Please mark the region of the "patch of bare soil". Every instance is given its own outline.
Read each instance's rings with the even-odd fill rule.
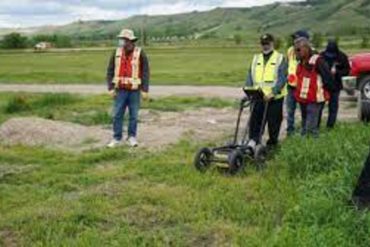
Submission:
[[[22,118],[14,118],[7,121],[0,126],[0,142],[5,145],[15,145],[19,144],[31,146],[42,146],[59,149],[80,150],[99,147],[103,146],[110,136],[110,132],[99,127],[87,127],[77,124],[59,121],[55,121],[32,117],[26,117]]]
[[[185,135],[189,136],[198,140],[206,140],[219,137],[227,133],[232,133],[236,119],[236,110],[229,108],[220,109],[208,108],[203,108],[196,111],[192,110],[181,112],[161,112],[160,114],[157,112],[143,114],[142,123],[140,126],[139,137],[138,137],[144,146],[153,147],[160,147],[163,145],[176,143],[179,139]]]
[[[5,246],[9,247],[18,246],[17,243],[17,238],[18,238],[17,234],[13,231],[9,229],[2,229],[4,230],[0,230],[0,244],[1,246]]]
[[[237,116],[237,110],[230,108],[217,109],[213,108],[203,108],[195,110],[190,110],[182,112],[162,112],[150,110],[142,110],[140,113],[140,121],[138,133],[138,139],[141,147],[152,149],[161,149],[167,145],[177,143],[182,137],[187,136],[199,140],[209,140],[216,139],[227,134],[231,136],[233,133]],[[0,143],[7,145],[19,144],[33,146],[42,146],[60,149],[79,151],[96,148],[104,147],[112,137],[112,130],[97,126],[89,127],[67,122],[47,120],[44,119],[31,117],[32,118],[14,118],[9,120],[0,126]],[[338,118],[345,121],[351,121],[356,120],[357,110],[354,103],[342,102]],[[243,130],[247,122],[247,114],[244,114],[241,127]],[[286,121],[284,120],[281,130],[282,139],[285,135]],[[299,108],[297,111],[297,120],[300,121],[299,112]],[[324,117],[327,115],[327,110],[325,110]]]
[[[220,109],[205,108],[194,111],[174,112],[142,111],[140,115],[140,120],[138,138],[140,146],[151,149],[162,148],[167,145],[176,143],[180,139],[186,134],[204,140],[222,135],[225,130],[230,130],[233,126],[236,118],[235,110],[230,108]],[[97,126],[91,127],[81,125],[68,122],[48,120],[34,117],[23,117],[21,118],[14,118],[7,121],[0,126],[0,143],[4,145],[12,145],[43,146],[55,149],[59,149],[79,151],[96,148],[104,147],[109,141],[112,135],[111,129],[106,129]]]

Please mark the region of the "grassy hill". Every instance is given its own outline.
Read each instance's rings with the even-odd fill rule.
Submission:
[[[286,35],[297,29],[304,28],[313,31],[329,35],[361,35],[370,33],[370,28],[368,24],[370,20],[370,0],[308,0],[304,2],[294,3],[277,3],[258,7],[244,8],[217,8],[213,10],[204,12],[195,12],[173,15],[151,16],[135,16],[127,19],[115,21],[80,21],[65,26],[41,28],[40,33],[58,33],[71,36],[78,39],[111,39],[118,33],[121,28],[126,27],[132,28],[138,31],[145,27],[146,33],[149,38],[160,39],[168,39],[168,37],[217,38],[229,39],[238,34],[247,37],[266,31],[280,34],[279,36]]]

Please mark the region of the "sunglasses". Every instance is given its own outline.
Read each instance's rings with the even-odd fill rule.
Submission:
[[[295,51],[295,52],[300,53],[301,51],[301,49],[300,48],[296,48]]]

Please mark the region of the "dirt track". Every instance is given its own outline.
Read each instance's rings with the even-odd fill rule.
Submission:
[[[240,99],[243,95],[242,89],[238,87],[216,86],[190,86],[192,85],[178,86],[165,85],[161,86],[150,86],[150,96],[153,97],[182,96],[192,96],[207,97],[231,98]],[[71,85],[67,84],[44,85],[40,84],[0,84],[0,92],[20,92],[43,93],[66,93],[89,94],[103,94],[107,92],[106,85],[86,84],[75,84]],[[352,96],[348,96],[344,93],[342,93],[341,98],[342,100],[351,101],[355,100],[356,98]]]
[[[243,94],[241,89],[237,87],[211,86],[150,86],[150,93],[151,97],[179,96],[194,96],[211,97],[234,98],[240,98]],[[36,92],[45,93],[49,92],[56,93],[67,93],[90,94],[104,94],[107,90],[105,85],[47,85],[29,84],[25,85],[21,84],[0,84],[0,92]]]

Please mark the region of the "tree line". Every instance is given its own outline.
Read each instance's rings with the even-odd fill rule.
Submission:
[[[53,47],[60,48],[68,48],[73,46],[75,40],[69,36],[58,34],[47,35],[45,34],[36,35],[31,37],[24,36],[19,33],[14,32],[4,36],[0,43],[0,47],[4,49],[21,49],[33,47],[40,42],[47,42],[51,43]],[[324,42],[326,36],[318,32],[314,32],[312,38],[312,42],[315,48],[321,48]],[[291,44],[291,38],[292,37],[288,36],[284,38],[276,37],[276,48],[278,49],[283,46],[289,47]],[[363,35],[361,38],[360,48],[369,48],[370,46],[369,36]],[[240,45],[244,44],[242,35],[238,33],[233,36],[232,38],[236,45]],[[148,35],[145,31],[140,34],[144,35],[143,41],[146,46],[147,43]],[[207,35],[203,35],[200,39],[209,39],[216,38],[209,34]],[[335,38],[339,43],[339,36]],[[111,37],[112,39],[115,37]]]
[[[24,36],[19,33],[14,32],[4,36],[0,43],[0,47],[4,49],[21,49],[33,47],[40,42],[50,42],[54,47],[59,48],[65,48],[72,47],[72,39],[68,36],[56,34],[50,35],[37,35],[30,37]]]

